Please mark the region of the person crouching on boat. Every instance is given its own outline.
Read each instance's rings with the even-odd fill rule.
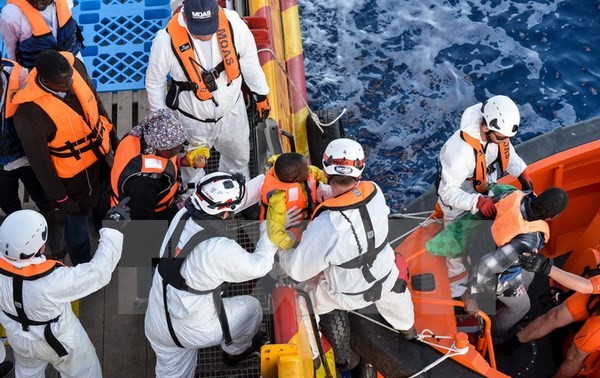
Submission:
[[[0,290],[4,293],[0,298],[0,323],[5,327],[8,340],[14,352],[16,377],[44,377],[47,364],[51,364],[64,377],[102,377],[101,367],[93,345],[81,324],[71,309],[71,302],[91,294],[107,285],[121,256],[123,236],[119,229],[128,219],[127,209],[120,204],[107,212],[107,218],[118,221],[105,222],[100,234],[99,244],[92,261],[72,267],[65,267],[58,261],[46,259],[44,252],[48,235],[47,223],[42,215],[32,210],[21,210],[10,214],[0,226]]]
[[[381,190],[375,182],[359,180],[365,167],[365,157],[362,145],[352,140],[343,138],[334,140],[326,147],[323,157],[323,166],[332,190],[332,197],[324,201],[314,210],[311,221],[302,235],[302,239],[296,247],[279,253],[280,265],[292,279],[303,282],[300,288],[308,292],[314,306],[314,314],[324,314],[337,309],[354,310],[375,304],[379,312],[395,329],[400,330],[406,338],[415,338],[414,313],[410,292],[406,288],[406,282],[399,278],[399,271],[395,263],[395,253],[387,241],[389,209]],[[309,337],[314,359],[319,355],[314,337]],[[312,330],[308,314],[304,314],[308,331]]]
[[[537,318],[516,334],[514,338],[505,343],[504,348],[510,351],[514,350],[519,344],[535,340],[547,335],[556,329],[575,322],[586,321],[574,337],[572,342],[562,363],[553,377],[558,378],[565,378],[577,375],[585,359],[590,353],[600,350],[600,339],[597,334],[600,329],[600,304],[598,300],[598,294],[600,294],[600,277],[596,268],[589,273],[592,277],[588,279],[563,270],[553,265],[553,261],[540,253],[522,254],[520,259],[524,269],[536,273],[546,275],[567,288],[576,292],[558,306],[553,308],[545,314]]]
[[[269,238],[283,250],[293,247],[300,241],[301,225],[290,228],[285,224],[289,211],[295,208],[298,212],[299,219],[306,220],[323,197],[323,192],[328,192],[329,187],[323,191],[322,183],[327,184],[327,179],[322,170],[315,166],[309,165],[306,157],[298,153],[283,153],[275,159],[274,166],[267,171],[264,182],[261,188],[261,205],[260,220],[266,220]]]
[[[243,282],[262,277],[268,273],[272,267],[277,246],[270,241],[263,224],[260,238],[253,253],[247,252],[227,230],[225,220],[230,219],[234,213],[258,202],[264,176],[259,176],[245,184],[230,174],[218,172],[204,176],[187,203],[174,218],[161,247],[162,255],[153,279],[145,321],[145,333],[156,355],[156,367],[155,372],[157,377],[194,377],[199,349],[221,344],[223,350],[222,361],[228,365],[234,365],[260,348],[259,328],[263,318],[261,305],[257,299],[248,295],[221,298],[221,293],[227,282]]]
[[[530,310],[530,300],[527,293],[527,287],[533,279],[533,274],[522,269],[519,258],[523,253],[541,249],[550,237],[548,222],[558,216],[567,205],[568,197],[562,189],[553,187],[545,190],[537,197],[526,196],[520,191],[513,192],[500,199],[495,205],[497,213],[493,222],[483,222],[479,230],[468,244],[466,255],[470,268],[467,291],[463,295],[466,310],[472,314],[476,314],[479,308],[478,300],[491,295],[492,307],[497,299],[505,305],[494,314],[492,325],[492,331],[499,336],[511,329]]]
[[[165,29],[159,31],[153,41],[146,76],[146,86],[151,111],[168,107],[178,111],[182,122],[188,134],[190,161],[196,161],[197,149],[214,146],[220,153],[219,171],[242,173],[248,180],[249,144],[249,131],[246,107],[241,89],[242,79],[254,95],[258,117],[266,119],[270,109],[267,97],[269,89],[259,61],[254,37],[246,24],[235,11],[222,9],[215,0],[186,0],[181,11],[177,11],[171,18]],[[167,95],[167,82],[169,75],[172,79]]]
[[[440,152],[439,159],[441,170],[437,187],[438,200],[437,204],[443,212],[444,225],[448,225],[465,212],[469,211],[474,214],[480,212],[488,219],[492,219],[496,211],[488,189],[504,171],[518,178],[524,191],[529,190],[533,191],[533,184],[526,170],[527,165],[516,152],[509,139],[516,135],[520,122],[520,114],[516,104],[508,97],[500,95],[491,97],[487,101],[470,106],[463,112],[459,128],[444,144]],[[460,260],[448,258],[447,263],[453,297],[459,297],[464,291],[460,285],[465,283],[466,269]]]
[[[533,191],[533,184],[526,170],[527,165],[516,152],[509,139],[516,135],[520,122],[520,114],[516,104],[508,96],[492,96],[485,102],[476,104],[466,109],[461,118],[460,127],[442,147],[439,158],[441,170],[437,191],[439,204],[444,214],[444,223],[448,224],[466,211],[470,211],[474,214],[479,211],[490,220],[495,214],[495,208],[492,199],[488,197],[490,185],[505,172],[519,178],[523,191]]]

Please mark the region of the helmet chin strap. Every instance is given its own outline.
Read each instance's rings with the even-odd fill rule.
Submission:
[[[486,138],[485,142],[490,142],[490,136],[492,132],[491,130],[486,131],[488,132],[484,132]]]

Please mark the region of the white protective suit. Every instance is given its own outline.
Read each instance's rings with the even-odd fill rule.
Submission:
[[[13,282],[11,277],[0,274],[0,323],[5,327],[8,340],[14,352],[15,362],[15,377],[44,377],[46,365],[50,363],[64,377],[102,377],[101,367],[94,347],[83,327],[71,309],[71,302],[82,298],[100,289],[108,284],[121,255],[123,236],[119,231],[103,228],[100,232],[99,245],[92,260],[73,267],[58,267],[48,275],[32,281],[23,281],[23,299],[25,312],[30,320],[45,321],[58,317],[58,321],[51,324],[51,331],[68,352],[67,356],[59,357],[56,351],[50,347],[44,336],[45,326],[30,326],[28,333],[23,330],[21,324],[9,318],[3,311],[16,315],[13,299]]]
[[[173,340],[168,330],[163,299],[162,276],[155,272],[145,319],[145,333],[156,355],[157,364],[155,372],[157,377],[187,378],[193,377],[197,363],[198,349],[221,344],[223,350],[232,355],[240,354],[251,346],[253,336],[258,332],[263,317],[261,305],[257,299],[247,295],[223,298],[223,303],[227,316],[233,342],[229,347],[225,345],[221,327],[211,294],[198,295],[175,289],[171,286],[167,286],[167,295],[168,305],[175,334],[184,348],[179,348]],[[277,246],[270,241],[263,224],[260,238],[253,253],[249,253],[233,240],[223,237],[214,237],[202,242],[192,250],[183,263],[181,273],[188,286],[197,290],[211,290],[225,282],[243,282],[262,277],[268,273],[272,267]],[[260,195],[260,187],[265,178],[261,175],[248,183],[246,201],[239,206],[240,210],[259,201]],[[177,246],[180,249],[193,235],[203,228],[190,218],[186,224]],[[184,208],[174,217],[160,251],[166,250],[166,245],[179,220],[188,210]]]
[[[480,125],[483,119],[481,112],[481,103],[468,107],[462,115],[460,127],[446,142],[443,146],[440,153],[441,173],[441,179],[438,190],[438,200],[444,213],[444,222],[449,223],[465,211],[477,212],[477,201],[480,194],[475,191],[472,181],[466,180],[473,177],[476,162],[473,148],[459,136],[462,131],[481,141],[480,130]],[[515,151],[514,147],[510,143],[510,155],[506,171],[516,178],[528,167]],[[485,158],[488,165],[495,161],[498,155],[498,145],[492,142],[482,143],[486,152]],[[495,183],[497,179],[498,169],[488,171],[488,184]]]
[[[212,93],[219,106],[212,101],[199,101],[191,91],[183,91],[179,96],[179,108],[201,120],[211,119],[220,121],[213,123],[203,123],[180,114],[180,119],[186,130],[191,149],[201,146],[215,147],[221,154],[218,170],[222,172],[241,172],[248,178],[249,146],[249,129],[246,109],[241,90],[242,78],[252,92],[262,95],[268,94],[269,90],[265,77],[259,62],[255,41],[247,26],[235,11],[225,10],[225,14],[231,25],[235,47],[239,56],[241,75],[228,86],[226,72],[222,73],[216,81],[218,89]],[[165,28],[158,32],[152,44],[146,76],[146,87],[151,111],[166,108],[167,75],[178,81],[188,81],[172,50],[171,39]],[[203,47],[201,41],[192,38],[194,49],[201,65],[209,71],[223,61],[215,33],[209,42],[210,46]],[[180,25],[186,26],[180,11],[178,18]]]
[[[300,244],[295,248],[279,253],[280,265],[292,279],[304,282],[301,288],[308,292],[314,307],[315,314],[324,314],[336,309],[355,310],[369,306],[372,302],[365,301],[362,295],[348,295],[343,293],[360,293],[371,287],[372,283],[367,282],[360,268],[354,269],[345,269],[337,266],[359,256],[359,250],[351,225],[340,212],[325,210],[310,222],[303,234]],[[382,287],[381,298],[374,303],[380,314],[397,330],[408,330],[414,325],[414,312],[410,293],[408,289],[403,293],[396,293],[391,291],[398,277],[393,248],[389,244],[379,254],[370,270],[377,281],[389,274]],[[386,240],[388,233],[388,215],[390,211],[380,188],[376,185],[377,194],[366,204],[375,234],[375,245],[379,246]],[[351,222],[360,241],[363,252],[367,250],[367,243],[364,226],[358,208],[342,211]],[[309,336],[314,357],[318,356],[314,336]],[[310,319],[305,314],[306,330],[311,333]]]

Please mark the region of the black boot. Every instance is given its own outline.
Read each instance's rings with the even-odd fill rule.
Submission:
[[[14,368],[14,365],[12,361],[5,361],[1,363],[0,364],[0,378],[8,377],[12,372]]]
[[[261,330],[253,337],[251,346],[249,347],[239,355],[232,355],[227,353],[223,350],[222,356],[222,360],[225,365],[231,367],[235,366],[242,361],[254,355],[260,356],[260,347],[261,349],[263,339]]]
[[[416,330],[414,327],[414,326],[407,330],[401,330],[399,331],[403,338],[407,340],[411,340],[416,338],[417,336]]]

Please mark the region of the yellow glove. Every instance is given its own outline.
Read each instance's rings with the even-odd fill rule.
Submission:
[[[277,159],[281,154],[276,154],[271,156],[270,156],[267,161],[267,162],[270,167],[274,166],[275,162]]]
[[[190,167],[195,168],[204,168],[208,159],[210,158],[210,150],[206,147],[200,147],[195,149],[188,151],[185,156],[188,162]]]

